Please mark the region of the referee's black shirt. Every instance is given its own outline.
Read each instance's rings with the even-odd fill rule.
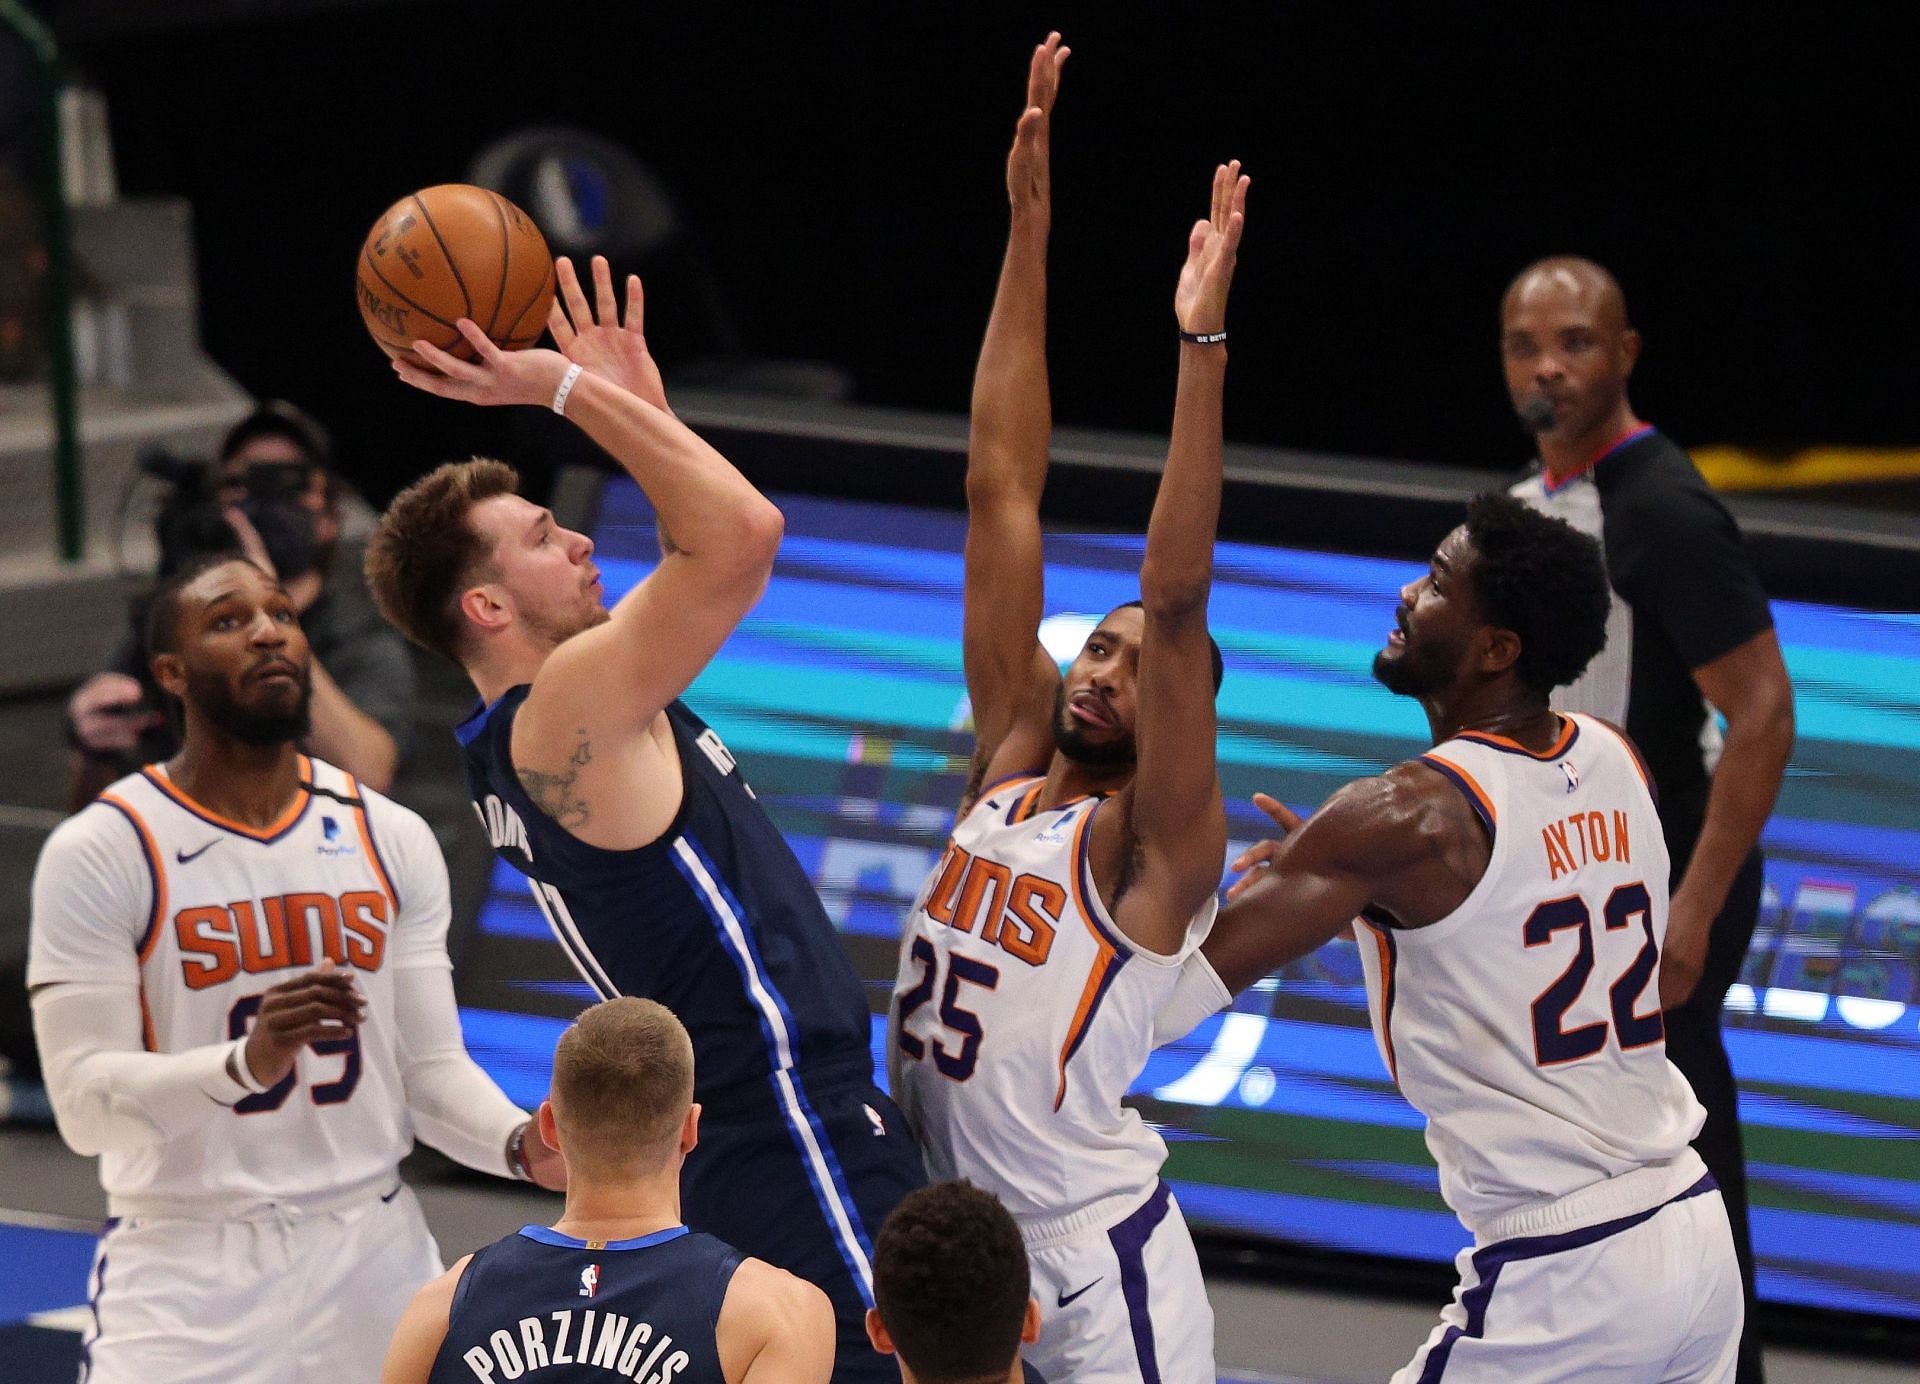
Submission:
[[[1768,601],[1730,513],[1680,447],[1649,425],[1629,433],[1601,452],[1586,470],[1554,486],[1542,470],[1512,488],[1515,495],[1600,539],[1615,598],[1607,648],[1581,678],[1555,694],[1555,705],[1590,712],[1624,725],[1646,760],[1657,787],[1669,839],[1690,842],[1697,836],[1720,735],[1691,673],[1773,626]]]

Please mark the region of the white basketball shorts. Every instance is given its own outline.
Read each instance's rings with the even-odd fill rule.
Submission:
[[[1461,1281],[1438,1326],[1392,1384],[1481,1384],[1562,1379],[1592,1384],[1710,1384],[1733,1380],[1745,1308],[1727,1213],[1710,1175],[1673,1200],[1647,1212],[1560,1234],[1516,1238],[1464,1250],[1457,1259]]]
[[[1023,1357],[1051,1384],[1214,1384],[1214,1323],[1193,1241],[1168,1184],[1161,1180],[1139,1206],[1113,1225],[1074,1229],[1071,1216],[1056,1230],[1027,1233],[1033,1294],[1040,1306],[1042,1325],[1038,1343],[1023,1348]]]
[[[387,1197],[374,1195],[343,1209],[307,1214],[284,1211],[266,1218],[226,1221],[140,1218],[111,1222],[96,1252],[88,1283],[94,1323],[83,1342],[81,1384],[319,1384],[377,1380],[394,1327],[415,1292],[442,1271],[441,1257],[412,1192],[401,1184]]]

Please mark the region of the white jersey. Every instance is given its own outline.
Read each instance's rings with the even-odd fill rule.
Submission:
[[[1421,756],[1465,796],[1493,837],[1485,875],[1458,909],[1430,926],[1403,930],[1364,920],[1358,928],[1376,1039],[1402,1094],[1428,1118],[1426,1136],[1447,1202],[1482,1242],[1564,1229],[1638,1213],[1676,1196],[1704,1174],[1689,1145],[1705,1117],[1686,1080],[1666,1057],[1658,988],[1659,959],[1667,922],[1669,862],[1653,797],[1636,754],[1618,733],[1592,717],[1567,715],[1557,744],[1538,755],[1503,737],[1467,732]]]
[[[247,1033],[263,991],[330,958],[351,970],[369,1008],[356,1033],[302,1050],[288,1078],[184,1136],[101,1156],[101,1177],[116,1214],[236,1215],[269,1202],[319,1201],[364,1190],[386,1191],[413,1138],[395,1037],[395,970],[450,966],[444,945],[449,909],[446,869],[432,832],[418,815],[357,784],[344,770],[301,758],[302,791],[280,821],[258,830],[223,818],[189,800],[157,765],[120,780],[51,835],[36,870],[29,983],[137,984],[145,1050],[170,1054],[231,1040]]]
[[[1031,1237],[1037,1226],[1082,1211],[1122,1218],[1153,1188],[1166,1155],[1164,1142],[1122,1099],[1150,1055],[1154,1017],[1180,976],[1181,965],[1209,932],[1217,904],[1210,898],[1191,920],[1181,951],[1167,957],[1148,952],[1119,932],[1096,892],[1087,855],[1089,832],[1103,800],[1085,799],[1037,812],[1043,780],[1024,777],[991,787],[959,823],[907,920],[891,1015],[892,1092],[922,1141],[931,1174],[940,1179],[963,1177],[997,1194]]]

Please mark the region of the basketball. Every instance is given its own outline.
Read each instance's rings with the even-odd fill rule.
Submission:
[[[427,187],[396,202],[375,222],[365,242],[357,269],[357,301],[368,332],[388,356],[415,360],[411,342],[424,339],[464,360],[474,355],[454,325],[462,315],[471,319],[503,350],[531,347],[541,337],[555,290],[552,255],[540,230],[520,208],[490,190],[464,183]]]

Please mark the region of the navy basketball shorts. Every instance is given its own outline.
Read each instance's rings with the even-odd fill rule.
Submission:
[[[872,1349],[864,1329],[865,1312],[872,1304],[872,1243],[893,1205],[926,1182],[922,1157],[903,1117],[890,1098],[870,1083],[839,1083],[816,1089],[785,1072],[770,1078],[777,1098],[770,1107],[744,1117],[730,1110],[726,1119],[703,1113],[699,1144],[689,1158],[681,1180],[686,1224],[820,1286],[832,1300],[839,1330],[834,1380],[898,1384],[897,1365]]]

